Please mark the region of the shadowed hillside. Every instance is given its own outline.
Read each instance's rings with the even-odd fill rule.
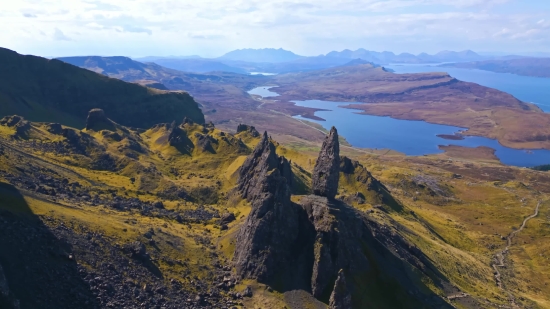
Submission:
[[[182,92],[169,92],[152,89],[110,78],[74,66],[57,60],[51,60],[34,56],[24,56],[7,49],[0,49],[0,112],[0,116],[16,114],[21,115],[30,120],[56,122],[82,128],[88,111],[93,108],[103,108],[115,122],[128,126],[145,128],[157,123],[179,121],[185,117],[192,119],[199,123],[204,123],[204,117],[196,102],[189,94]]]

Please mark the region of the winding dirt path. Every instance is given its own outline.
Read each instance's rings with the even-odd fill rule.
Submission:
[[[506,267],[505,260],[505,255],[508,254],[509,250],[512,245],[512,239],[520,232],[524,229],[528,221],[538,216],[540,207],[543,201],[539,201],[537,205],[533,214],[524,219],[520,228],[510,233],[507,237],[507,246],[500,252],[493,256],[494,262],[491,264],[495,272],[495,280],[498,287],[508,294],[509,300],[511,305],[515,308],[519,308],[516,302],[516,300],[512,293],[505,288],[502,281],[502,277],[499,268]]]

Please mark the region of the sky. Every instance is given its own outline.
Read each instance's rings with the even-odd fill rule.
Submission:
[[[121,55],[135,57],[145,56],[196,55],[207,57],[218,57],[231,50],[243,48],[283,48],[305,56],[324,54],[334,50],[365,48],[369,50],[418,53],[422,52],[435,53],[442,50],[473,50],[479,52],[521,53],[538,52],[550,52],[550,0],[290,0],[280,1],[258,0],[49,0],[0,0],[0,7],[0,46],[25,54],[32,54],[49,57],[80,55]]]

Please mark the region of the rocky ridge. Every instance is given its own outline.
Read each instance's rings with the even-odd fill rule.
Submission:
[[[426,294],[419,285],[419,280],[407,270],[415,267],[424,276],[439,280],[430,270],[429,262],[420,251],[410,244],[397,233],[354,209],[335,197],[339,182],[340,160],[337,130],[333,128],[322,146],[313,177],[314,195],[305,196],[297,203],[291,202],[288,185],[279,162],[285,160],[275,155],[275,148],[264,132],[262,140],[242,166],[237,187],[239,192],[251,203],[252,211],[240,229],[236,240],[235,259],[237,274],[241,279],[255,279],[283,292],[299,289],[306,291],[332,308],[362,308],[374,306],[381,308],[401,307],[406,308],[421,308],[428,304],[445,308],[449,305],[437,296]],[[344,159],[344,170],[351,172],[362,167]],[[391,293],[394,297],[387,297],[388,291],[380,291],[385,286],[393,286]],[[361,172],[357,177],[364,177]]]
[[[298,228],[298,209],[290,200],[291,193],[289,184],[291,179],[289,162],[283,157],[278,157],[275,152],[275,147],[265,132],[261,140],[242,166],[239,172],[239,183],[237,188],[241,195],[251,203],[252,210],[237,235],[235,255],[234,259],[238,275],[242,278],[254,278],[261,282],[267,282],[273,284],[280,279],[279,269],[286,267],[291,261],[292,247],[298,236],[294,233]]]

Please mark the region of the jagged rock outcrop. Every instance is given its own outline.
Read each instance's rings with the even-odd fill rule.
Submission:
[[[351,296],[349,291],[347,287],[347,284],[343,270],[340,270],[334,286],[334,288],[329,301],[329,309],[347,309],[352,308]]]
[[[421,276],[428,276],[435,282],[442,280],[424,255],[401,236],[393,226],[380,223],[341,201],[334,199],[337,189],[340,170],[362,179],[372,177],[360,164],[345,158],[340,162],[337,131],[333,128],[324,143],[313,176],[315,194],[302,197],[298,205],[290,201],[289,178],[290,174],[290,163],[276,155],[274,146],[265,132],[259,143],[240,169],[238,190],[252,205],[252,210],[240,230],[236,240],[235,261],[238,276],[242,279],[255,279],[281,291],[301,289],[309,292],[320,301],[330,304],[331,309],[350,308],[449,308],[448,304],[422,286]],[[358,197],[364,198],[359,192]]]
[[[86,122],[86,130],[94,130],[98,131],[104,129],[112,129],[113,125],[113,122],[107,118],[106,114],[105,114],[104,110],[96,108],[89,111],[88,116]]]
[[[211,135],[205,134],[195,133],[195,137],[197,138],[197,145],[203,152],[207,152],[214,153],[216,152],[213,147],[213,144],[217,144],[218,142],[217,140],[210,136]]]
[[[314,170],[312,177],[312,189],[315,195],[323,196],[333,200],[337,194],[338,186],[340,165],[339,144],[337,129],[333,126],[329,134],[324,141],[317,161]]]
[[[24,138],[28,137],[28,133],[31,128],[31,123],[23,118],[23,117],[16,115],[12,116],[7,116],[0,119],[0,125],[11,127],[15,128],[15,133],[13,137],[18,138]]]
[[[169,128],[169,135],[168,137],[169,145],[175,147],[182,152],[191,153],[193,150],[194,146],[192,142],[189,138],[184,130],[173,121]]]
[[[240,169],[237,189],[252,205],[252,210],[240,230],[237,236],[235,255],[234,259],[238,276],[242,278],[254,278],[260,282],[275,285],[281,281],[285,281],[283,271],[292,261],[294,245],[298,236],[300,215],[299,214],[299,207],[291,202],[290,195],[289,179],[282,174],[287,172],[288,160],[276,156],[275,147],[265,132],[262,139]]]
[[[238,191],[242,193],[242,197],[252,202],[256,199],[264,197],[263,193],[267,188],[260,187],[266,183],[268,176],[276,177],[274,176],[281,176],[285,179],[287,187],[291,180],[285,177],[292,177],[287,173],[290,169],[289,162],[283,157],[279,158],[276,153],[275,145],[269,139],[267,132],[264,132],[262,138],[255,148],[250,156],[249,155],[241,167],[239,171]],[[277,170],[277,175],[271,175],[270,172]]]
[[[259,137],[260,135],[260,134],[256,129],[254,126],[250,126],[245,124],[239,124],[237,128],[237,133],[246,132],[248,132],[253,137]]]

